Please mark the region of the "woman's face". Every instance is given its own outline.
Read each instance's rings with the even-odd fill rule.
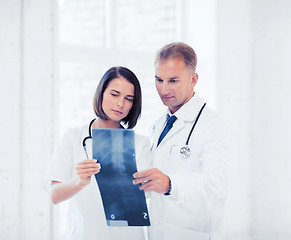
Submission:
[[[123,77],[119,77],[112,80],[111,81],[105,90],[103,94],[103,97],[102,108],[108,119],[109,120],[116,121],[120,121],[127,116],[133,104],[134,98],[134,85],[124,78]]]

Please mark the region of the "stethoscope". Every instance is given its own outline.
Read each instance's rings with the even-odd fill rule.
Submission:
[[[92,138],[91,131],[92,126],[93,122],[97,119],[95,117],[89,124],[89,129],[88,127],[89,133],[89,135],[83,139],[82,143],[87,159],[89,159],[89,158],[86,147],[86,142],[87,140]]]
[[[189,157],[189,156],[191,152],[189,147],[188,144],[193,131],[203,110],[206,105],[206,103],[204,103],[204,104],[201,108],[192,127],[188,135],[185,145],[180,149],[180,153],[182,157],[186,158]],[[96,118],[95,118],[90,122],[88,130],[89,131],[89,135],[83,139],[82,144],[83,147],[86,155],[87,159],[89,159],[88,153],[86,147],[86,142],[87,140],[92,138],[91,131],[92,125]]]
[[[82,144],[83,147],[86,155],[87,159],[89,159],[88,153],[86,147],[86,142],[88,139],[92,139],[92,136],[91,131],[93,122],[97,119],[95,117],[94,120],[93,118],[89,124],[88,131],[89,131],[89,135],[83,139]],[[120,126],[121,128],[125,128],[121,125]]]
[[[206,105],[206,103],[204,103],[204,104],[201,108],[192,127],[188,135],[185,145],[180,149],[180,153],[183,158],[185,158],[189,157],[189,156],[191,152],[189,147],[188,144],[193,131],[203,110]]]

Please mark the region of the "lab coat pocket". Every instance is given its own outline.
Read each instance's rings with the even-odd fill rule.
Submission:
[[[164,239],[171,240],[183,239],[184,240],[209,240],[209,233],[201,232],[190,229],[185,228],[166,223],[165,226]]]
[[[83,216],[80,213],[78,209],[72,208],[71,211],[68,212],[67,233],[68,239],[72,239],[73,240],[78,239],[82,239],[84,232],[83,220]]]
[[[70,223],[69,227],[68,225],[67,234],[67,239],[77,240],[82,239],[83,239],[83,232],[81,228],[81,226],[79,226],[77,222],[73,222],[75,223]]]
[[[178,145],[174,144],[176,145],[172,145],[170,149],[170,156],[171,160],[186,162],[189,161],[191,154],[190,148],[188,146],[186,147],[185,145]],[[188,154],[185,154],[185,149],[188,148],[189,150]]]
[[[200,164],[198,160],[197,153],[193,148],[192,145],[188,156],[183,155],[181,152],[181,149],[186,146],[184,145],[181,144],[177,145],[172,145],[170,149],[170,160],[168,166],[168,170],[175,169],[175,172],[177,172],[177,170],[181,170],[183,172],[187,172],[191,170],[192,171],[196,169],[200,169]]]
[[[70,226],[68,228],[68,232],[70,233],[74,233],[78,232],[78,226],[75,222],[74,224],[70,224]]]
[[[170,172],[174,169],[175,171],[176,172],[180,170],[184,171],[188,166],[190,161],[189,158],[185,158],[180,154],[180,150],[182,146],[178,145],[172,145],[170,149],[170,161],[168,161],[167,167],[167,171]]]

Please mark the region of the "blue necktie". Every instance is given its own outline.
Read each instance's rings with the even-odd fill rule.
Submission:
[[[159,138],[157,146],[158,146],[163,139],[169,131],[173,126],[173,124],[176,120],[177,119],[176,116],[172,115],[170,118],[168,113],[167,115],[167,119],[168,117],[166,125]]]

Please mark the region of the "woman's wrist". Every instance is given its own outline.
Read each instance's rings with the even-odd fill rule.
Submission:
[[[81,179],[78,175],[76,184],[77,188],[83,189],[85,187],[89,184],[91,179],[87,180],[88,179]]]

